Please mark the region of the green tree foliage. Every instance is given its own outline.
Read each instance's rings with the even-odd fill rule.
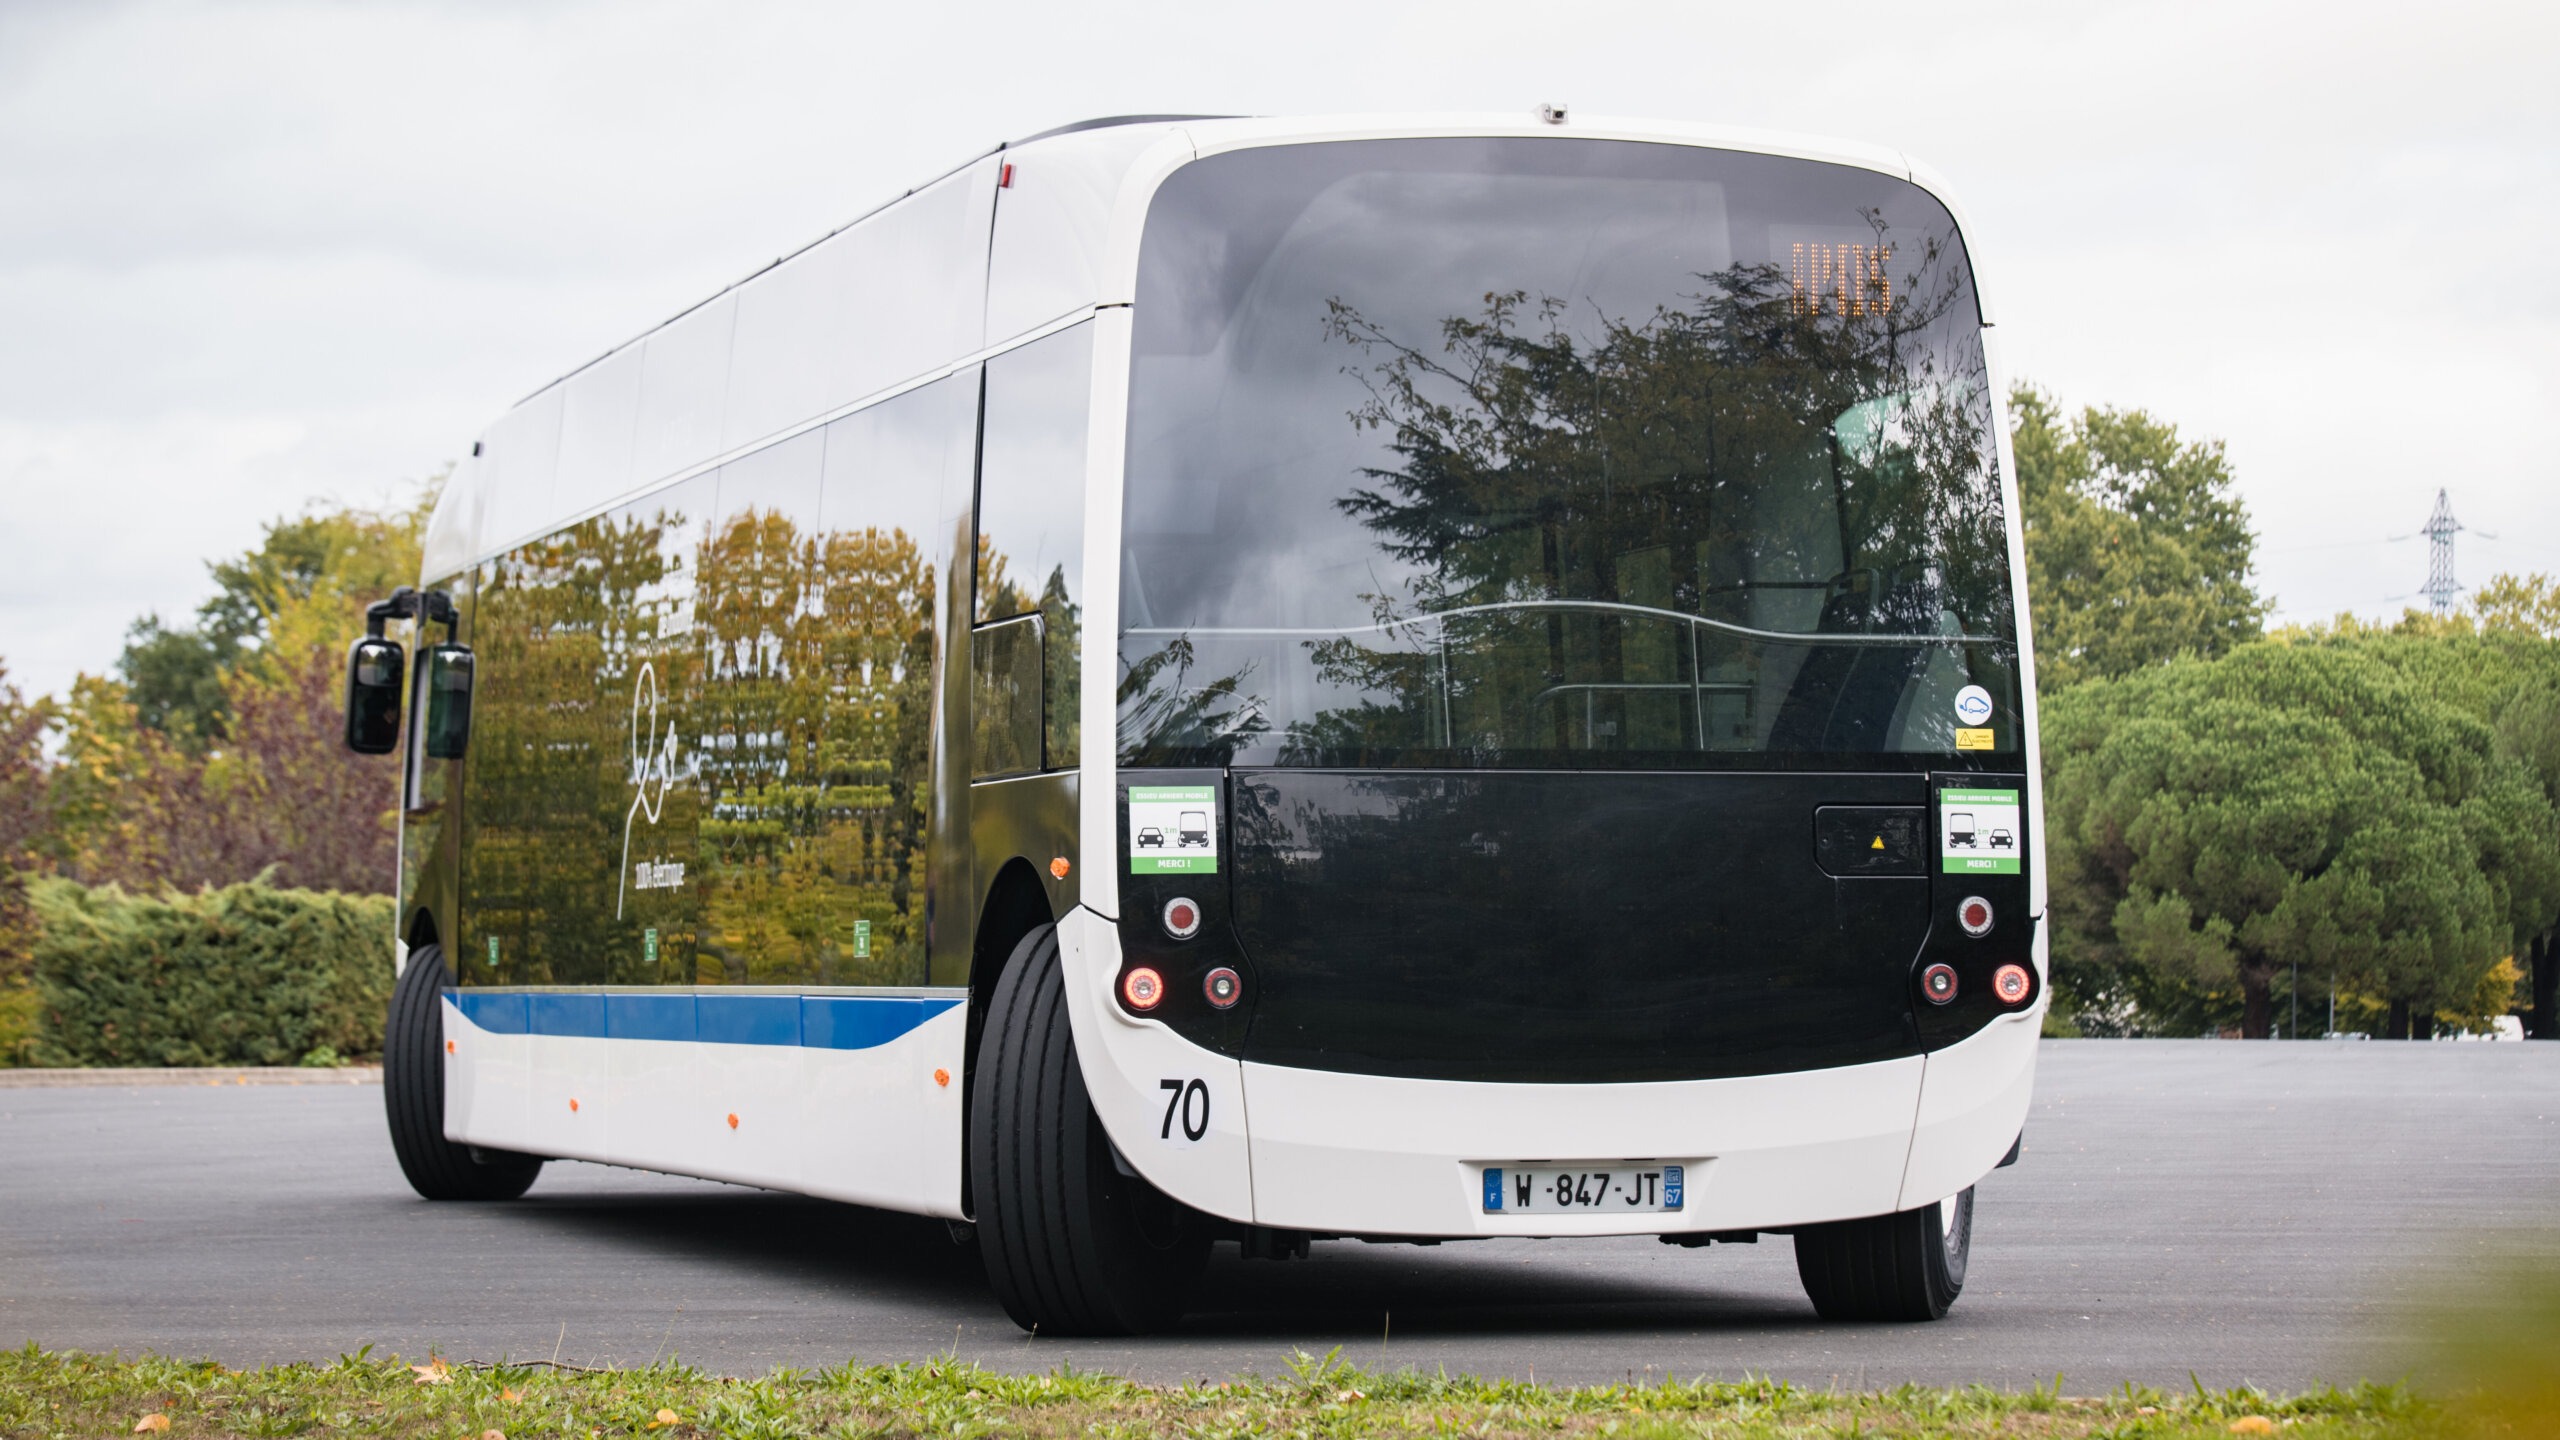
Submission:
[[[2500,575],[2478,589],[2471,613],[2440,617],[2412,610],[2390,625],[2374,625],[2343,616],[2326,626],[2288,632],[2293,642],[2351,649],[2388,665],[2429,696],[2489,725],[2500,749],[2532,776],[2545,798],[2545,826],[2560,828],[2560,642],[2560,597],[2549,577]],[[2527,982],[2527,1032],[2538,1038],[2560,1038],[2560,910],[2518,915],[2518,958]]]
[[[2091,407],[2066,420],[2048,396],[2022,386],[2011,395],[2012,442],[2021,490],[2039,684],[2049,694],[2086,679],[2117,677],[2179,655],[2217,656],[2258,636],[2268,605],[2250,584],[2255,540],[2220,441],[2183,441],[2174,427],[2141,411]]]
[[[226,735],[234,711],[227,683],[245,659],[274,651],[280,619],[315,604],[374,599],[416,578],[417,541],[438,482],[430,482],[425,499],[407,511],[317,510],[269,522],[259,545],[245,554],[207,564],[217,591],[203,603],[192,626],[173,626],[154,613],[135,621],[116,668],[139,724],[170,736],[191,751],[201,751]]]
[[[92,889],[58,877],[37,881],[30,896],[42,926],[34,957],[44,1022],[34,1059],[45,1065],[288,1065],[325,1048],[347,1058],[378,1055],[392,975],[392,902],[387,898],[282,890],[258,881],[190,894],[137,895],[112,885]]]
[[[353,755],[343,748],[340,685],[345,641],[361,629],[363,605],[416,577],[426,502],[405,511],[321,510],[269,524],[258,549],[210,566],[218,588],[192,629],[173,629],[148,616],[131,631],[118,681],[83,675],[59,709],[64,743],[47,783],[52,848],[72,878],[147,888],[235,884],[274,867],[284,884],[315,888],[387,893],[395,881],[396,760]]]
[[[2259,643],[2213,660],[2181,659],[2053,695],[2043,713],[2056,978],[2084,995],[2119,977],[2239,991],[2244,1035],[2270,1035],[2274,978],[2297,965],[2304,977],[2360,986],[2387,999],[2403,1035],[2411,1017],[2473,1006],[2485,979],[2560,903],[2560,847],[2545,794],[2525,766],[2501,748],[2489,723],[2429,693],[2382,659],[2351,646]]]

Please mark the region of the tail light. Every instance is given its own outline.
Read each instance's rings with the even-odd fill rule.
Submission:
[[[1164,998],[1165,988],[1162,976],[1153,967],[1139,966],[1126,971],[1121,981],[1121,993],[1124,1003],[1131,1009],[1142,1013],[1153,1010]]]
[[[1921,982],[1924,995],[1933,1004],[1946,1005],[1956,998],[1958,987],[1958,974],[1951,965],[1942,962],[1930,965],[1922,973]]]
[[[1203,986],[1206,998],[1213,1007],[1222,1010],[1232,1008],[1240,998],[1241,988],[1240,976],[1234,969],[1222,966],[1212,970],[1204,978]]]
[[[1993,992],[2003,1004],[2014,1006],[2022,1003],[2032,994],[2033,982],[2030,972],[2022,965],[2012,963],[2002,965],[1995,971],[1992,981]]]

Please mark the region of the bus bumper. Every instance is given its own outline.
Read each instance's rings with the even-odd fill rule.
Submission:
[[[2020,1132],[2031,1090],[2040,1005],[1935,1053],[1855,1066],[1699,1081],[1566,1085],[1432,1081],[1240,1063],[1122,1011],[1109,997],[1119,951],[1112,923],[1079,909],[1060,931],[1086,1085],[1108,1132],[1130,1166],[1176,1200],[1234,1221],[1327,1234],[1434,1237],[1755,1231],[1882,1214],[1945,1198],[1992,1170]],[[1634,1161],[1686,1166],[1683,1209],[1633,1214],[1527,1214],[1483,1208],[1483,1173],[1487,1166],[1621,1164]],[[1197,1079],[1201,1104],[1186,1116],[1181,1099]]]

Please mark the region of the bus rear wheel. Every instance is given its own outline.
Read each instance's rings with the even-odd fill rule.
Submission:
[[[502,1200],[520,1197],[533,1183],[545,1162],[539,1157],[471,1148],[445,1139],[442,993],[447,976],[440,945],[429,944],[412,950],[391,998],[384,1040],[383,1088],[388,1125],[396,1157],[407,1179],[419,1195],[430,1200]]]
[[[1831,1321],[1928,1321],[1944,1317],[1961,1291],[1969,1257],[1974,1193],[1970,1187],[1951,1199],[1896,1214],[1799,1228],[1794,1237],[1799,1276],[1819,1315]]]
[[[1042,925],[1017,945],[999,978],[989,1007],[972,1087],[970,1170],[976,1236],[991,1286],[1013,1320],[1036,1335],[1109,1335],[1144,1333],[1176,1323],[1205,1264],[1211,1239],[1204,1218],[1165,1196],[1119,1162],[1085,1089],[1070,1028],[1054,927]]]

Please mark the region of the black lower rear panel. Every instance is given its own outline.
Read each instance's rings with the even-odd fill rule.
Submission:
[[[1691,1079],[1832,1067],[1920,1053],[1911,1000],[1913,963],[1930,931],[1931,889],[1919,824],[1929,785],[1922,774],[1361,773],[1233,771],[1229,900],[1254,992],[1244,1058],[1278,1065],[1425,1078],[1545,1083]],[[1875,841],[1919,853],[1836,879],[1816,857],[1816,813],[1825,807],[1908,808],[1909,824]]]

